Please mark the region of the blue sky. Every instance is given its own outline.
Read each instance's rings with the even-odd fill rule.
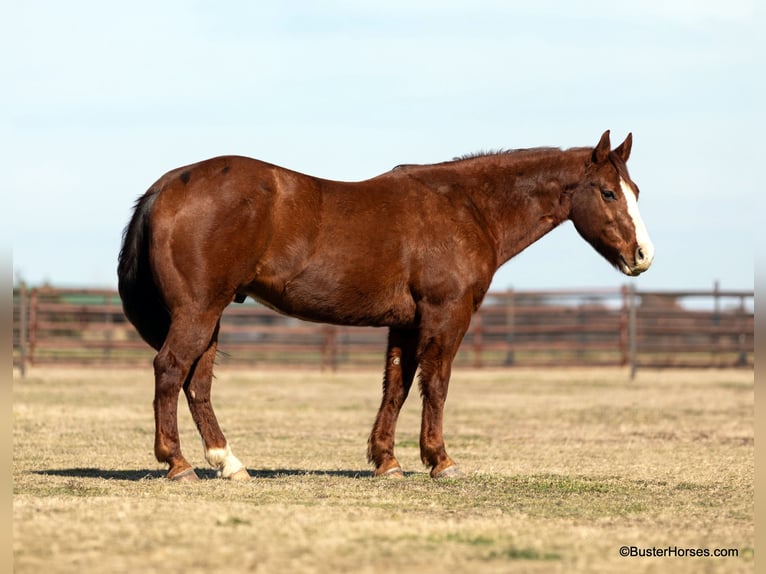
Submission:
[[[35,285],[45,281],[62,286],[113,286],[121,235],[135,198],[169,169],[221,154],[247,155],[322,177],[344,180],[365,179],[401,163],[437,162],[480,149],[595,145],[604,129],[611,129],[615,146],[632,130],[635,141],[629,167],[642,192],[639,205],[657,251],[653,269],[634,281],[610,268],[566,223],[500,269],[492,287],[499,289],[610,287],[633,281],[643,289],[705,289],[719,279],[723,288],[752,289],[757,195],[765,191],[762,163],[764,116],[764,13],[753,0],[609,2],[393,1],[378,3],[335,0],[324,2],[135,2],[119,4],[73,0],[69,2],[26,2],[4,7],[0,34],[3,52],[2,129],[3,191],[13,208],[6,216],[3,243],[13,245],[13,275]]]

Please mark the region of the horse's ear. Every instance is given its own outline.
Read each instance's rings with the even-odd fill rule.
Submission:
[[[610,135],[610,131],[606,130],[602,135],[598,145],[594,148],[592,156],[594,163],[601,163],[607,159],[611,150]]]
[[[627,162],[631,152],[632,144],[632,133],[629,133],[626,138],[624,142],[613,151],[622,159],[623,162]]]

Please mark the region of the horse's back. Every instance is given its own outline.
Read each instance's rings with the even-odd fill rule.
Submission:
[[[237,156],[222,156],[168,172],[155,186],[160,190],[153,215],[155,245],[167,247],[154,258],[155,273],[168,275],[166,284],[193,291],[186,300],[205,301],[220,296],[219,304],[244,293],[278,310],[310,320],[342,324],[411,325],[416,319],[418,301],[425,296],[442,300],[461,295],[475,281],[481,293],[489,285],[492,254],[480,226],[458,192],[441,183],[433,188],[399,170],[360,182],[342,182],[316,178],[254,159]]]
[[[320,206],[313,215],[320,223],[313,231],[310,256],[306,258],[300,272],[285,283],[280,302],[288,312],[312,320],[335,323],[383,326],[413,326],[417,321],[420,301],[445,301],[463,296],[469,289],[480,300],[489,284],[494,263],[494,254],[480,225],[457,191],[451,193],[447,186],[433,187],[399,173],[390,172],[372,179],[353,183],[318,180]]]

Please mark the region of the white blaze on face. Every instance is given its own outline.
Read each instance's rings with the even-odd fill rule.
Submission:
[[[644,271],[650,267],[654,257],[654,247],[639,211],[635,194],[629,184],[621,178],[620,181],[620,186],[626,200],[628,213],[633,222],[636,235],[636,239],[638,247],[643,256],[641,259],[636,261],[636,268],[640,271]]]

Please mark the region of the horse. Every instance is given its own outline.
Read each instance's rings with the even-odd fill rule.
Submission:
[[[155,457],[168,465],[167,478],[178,481],[197,480],[197,474],[181,452],[177,422],[178,402],[182,388],[204,446],[205,458],[219,477],[235,480],[249,480],[249,471],[231,451],[211,405],[211,385],[222,311],[231,303],[249,297],[281,313],[314,322],[388,328],[381,403],[368,440],[367,455],[376,476],[401,478],[405,474],[394,452],[397,419],[417,372],[422,399],[420,455],[432,478],[456,478],[464,473],[444,449],[443,414],[454,357],[498,267],[568,219],[580,235],[615,268],[631,277],[649,269],[655,251],[637,207],[639,191],[625,167],[632,148],[632,133],[614,150],[607,130],[594,148],[532,148],[481,153],[434,164],[406,164],[365,181],[347,182],[322,179],[242,156],[220,156],[167,172],[138,199],[124,234],[118,261],[119,292],[126,316],[144,340],[157,351],[154,361]]]

